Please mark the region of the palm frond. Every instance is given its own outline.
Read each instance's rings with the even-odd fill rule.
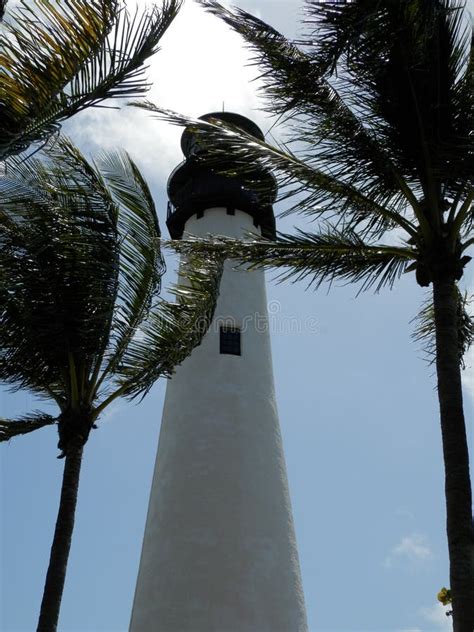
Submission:
[[[203,256],[219,253],[227,257],[249,263],[250,267],[281,268],[288,268],[276,277],[281,281],[290,280],[294,282],[301,280],[308,280],[309,284],[318,287],[325,282],[331,283],[336,280],[351,282],[362,282],[361,291],[374,287],[377,292],[384,286],[391,287],[397,278],[403,274],[416,255],[412,249],[364,242],[359,235],[348,229],[339,230],[329,225],[319,233],[311,233],[300,230],[295,235],[279,234],[276,242],[263,239],[240,241],[229,238],[209,236],[208,240],[192,239],[169,242],[176,251],[186,255],[193,253]]]
[[[23,416],[15,420],[0,418],[0,442],[7,441],[17,436],[29,433],[49,425],[57,423],[57,419],[47,414],[41,412],[38,412]]]
[[[164,0],[161,8],[155,7],[150,11],[136,12],[132,19],[116,0],[87,2],[68,0],[57,5],[46,0],[36,0],[33,10],[24,0],[20,0],[20,6],[5,26],[6,46],[0,70],[1,117],[0,140],[0,158],[22,151],[32,142],[41,141],[56,130],[60,122],[89,106],[98,104],[108,98],[121,98],[141,95],[149,87],[144,77],[145,61],[158,50],[159,42],[179,10],[182,0]]]
[[[119,247],[118,242],[116,205],[99,177],[75,148],[67,140],[60,140],[50,158],[50,163],[29,165],[16,159],[12,161],[8,177],[0,180],[0,239],[2,247],[0,254],[0,293],[2,300],[0,338],[0,376],[8,383],[20,388],[26,387],[47,395],[68,391],[69,385],[67,378],[72,357],[84,388],[91,368],[109,336],[109,322],[113,311],[117,284]],[[15,183],[13,189],[4,186],[9,180]]]
[[[118,7],[116,0],[95,0],[85,3],[78,0],[66,0],[60,3],[41,0],[30,3],[20,0],[2,24],[2,54],[0,58],[0,117],[1,121],[0,136],[0,158],[19,152],[29,144],[25,130],[37,121],[38,129],[32,140],[41,140],[54,129],[52,122],[40,124],[46,110],[59,100],[59,95],[66,84],[74,78],[88,58],[93,55],[111,27]]]
[[[439,182],[471,178],[473,170],[473,154],[467,124],[472,118],[473,93],[467,96],[469,108],[464,102],[460,110],[455,97],[465,74],[466,61],[469,57],[471,32],[463,23],[463,3],[456,0],[403,0],[399,2],[374,3],[369,0],[344,1],[340,2],[311,0],[306,4],[319,38],[314,39],[313,51],[331,73],[336,67],[348,75],[350,84],[359,88],[358,101],[365,104],[383,124],[387,144],[397,156],[397,162],[419,180],[432,213],[438,213]]]
[[[306,0],[305,36],[293,43],[259,19],[240,9],[228,10],[214,0],[200,0],[200,4],[222,19],[241,35],[254,54],[254,62],[260,69],[269,112],[288,121],[288,146],[294,145],[297,156],[306,164],[326,172],[339,181],[348,184],[373,201],[406,216],[411,206],[426,242],[440,230],[446,203],[455,198],[466,182],[472,183],[474,156],[471,131],[473,126],[474,102],[472,62],[472,30],[463,25],[463,4],[456,0],[405,0],[381,3],[370,0]],[[309,210],[319,202],[317,193],[294,207],[299,211]]]
[[[416,326],[411,337],[417,342],[421,344],[421,347],[429,363],[432,364],[436,361],[436,335],[434,313],[434,307],[431,295],[424,303],[418,314],[411,322]],[[458,329],[458,340],[459,360],[462,368],[465,368],[464,358],[474,341],[474,318],[471,314],[470,305],[473,299],[466,293],[463,294],[456,285],[457,301]]]
[[[120,269],[116,305],[111,329],[113,333],[106,356],[107,362],[100,379],[101,382],[120,362],[122,355],[161,289],[161,280],[166,268],[160,245],[160,230],[154,202],[150,191],[137,166],[125,152],[115,152],[102,155],[97,162],[97,166],[118,207],[118,229],[120,233]]]
[[[315,40],[314,34],[308,35],[307,41],[292,42],[256,17],[241,9],[228,10],[214,0],[199,0],[201,5],[226,22],[229,26],[243,37],[253,54],[253,62],[259,69],[267,104],[266,111],[283,119],[289,125],[291,144],[301,145],[297,155],[306,156],[305,160],[330,170],[333,175],[363,189],[366,195],[397,198],[401,194],[404,201],[417,209],[417,198],[379,137],[377,123],[358,107],[350,108],[354,100],[350,91],[342,96],[337,86],[325,77],[317,55],[313,54],[308,43]]]
[[[223,267],[223,257],[218,253],[204,257],[190,255],[180,274],[180,282],[173,290],[175,302],[160,300],[153,306],[146,320],[141,324],[123,356],[121,364],[116,368],[117,384],[121,393],[132,398],[145,395],[159,377],[170,377],[176,366],[180,364],[202,340],[212,320],[218,296]]]
[[[453,122],[453,133],[460,139],[472,139],[472,130],[474,127],[474,25],[471,30],[471,36],[470,49],[464,71],[454,86],[452,96],[453,110],[455,114]],[[473,147],[473,143],[468,141],[467,146],[464,152],[458,154],[458,161],[465,161],[455,178],[452,180],[449,192],[454,199],[458,193],[462,193],[463,189],[466,185],[472,188],[473,184],[472,172],[473,156],[474,151]],[[472,214],[467,223],[470,230],[472,227]],[[462,176],[467,173],[471,177],[465,178]]]
[[[373,199],[363,191],[335,177],[329,172],[323,171],[300,159],[285,148],[273,146],[230,124],[216,119],[208,121],[186,117],[146,102],[132,104],[149,111],[160,119],[191,129],[206,152],[199,153],[199,159],[212,168],[222,172],[222,163],[229,164],[229,156],[232,156],[231,173],[250,174],[255,171],[255,165],[259,165],[262,169],[275,173],[281,193],[281,199],[299,195],[301,197],[288,212],[301,212],[312,217],[323,216],[333,218],[345,217],[346,223],[360,227],[365,226],[367,234],[378,234],[396,226],[400,227],[410,235],[415,237],[416,231],[414,225],[400,213],[388,193],[384,199]]]

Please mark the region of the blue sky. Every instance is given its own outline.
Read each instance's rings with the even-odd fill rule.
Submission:
[[[425,295],[410,276],[402,279],[391,292],[357,294],[355,285],[307,292],[304,285],[275,284],[268,273],[268,296],[272,309],[274,371],[310,630],[432,632],[449,629],[449,621],[436,601],[436,592],[448,582],[441,445],[434,373],[411,338],[411,323]],[[121,632],[127,629],[134,589],[160,423],[165,384],[162,380],[140,405],[117,403],[104,415],[86,447],[74,537],[59,629],[65,632]],[[1,447],[1,573],[0,628],[6,632],[31,631],[35,626],[57,509],[63,462],[56,459],[56,430],[48,428]],[[242,67],[248,57],[234,34],[188,1],[148,71],[154,85],[148,98],[159,104],[194,116],[224,107],[251,116],[266,132],[272,123],[261,114],[252,69]],[[165,185],[168,173],[181,160],[178,131],[137,111],[126,110],[86,112],[67,125],[67,131],[86,152],[97,153],[101,147],[125,147],[140,164],[152,187],[163,229],[166,209]],[[239,4],[292,36],[300,14],[300,2],[244,1]],[[13,416],[39,407],[30,394],[0,394],[2,416]],[[465,378],[465,403],[472,454],[473,354]],[[302,223],[294,216],[277,224],[284,231]],[[169,259],[167,282],[175,281],[175,260]],[[472,271],[466,282],[472,287]]]

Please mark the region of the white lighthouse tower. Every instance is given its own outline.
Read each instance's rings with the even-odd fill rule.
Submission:
[[[214,320],[201,345],[184,361],[168,384],[130,628],[131,632],[305,632],[307,628],[300,572],[275,398],[264,274],[262,270],[246,271],[227,260]],[[187,160],[172,173],[167,187],[170,201],[167,224],[172,238],[180,239],[184,233],[204,237],[210,233],[246,239],[251,230],[269,237],[274,234],[275,223],[272,205],[277,189],[272,175],[260,170],[243,179],[220,176],[195,160],[201,150],[191,131],[185,130],[180,143]],[[248,119],[230,112],[210,115],[230,122],[263,139],[262,131]]]

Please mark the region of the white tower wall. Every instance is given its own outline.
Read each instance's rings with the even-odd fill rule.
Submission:
[[[177,370],[167,387],[160,437],[130,628],[131,632],[304,632],[307,628],[300,574],[274,390],[264,272],[235,269],[235,263],[226,261],[214,322],[202,343]],[[190,217],[184,231],[195,235],[220,234],[241,238],[254,229],[252,217],[238,210],[231,216],[222,208],[207,209],[202,218]],[[219,354],[219,323],[241,327],[241,356]]]

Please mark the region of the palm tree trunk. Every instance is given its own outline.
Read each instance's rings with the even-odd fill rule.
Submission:
[[[60,502],[54,537],[51,549],[50,559],[45,584],[38,625],[37,632],[56,632],[60,608],[74,524],[83,449],[82,441],[78,447],[71,447],[68,451],[65,461]]]
[[[453,279],[442,278],[433,281],[433,289],[436,335],[436,359],[445,473],[445,488],[447,512],[447,530],[450,565],[450,578],[453,601],[453,618],[454,632],[474,632],[474,533],[472,517],[472,504],[468,449],[463,409],[458,334],[457,296]]]

